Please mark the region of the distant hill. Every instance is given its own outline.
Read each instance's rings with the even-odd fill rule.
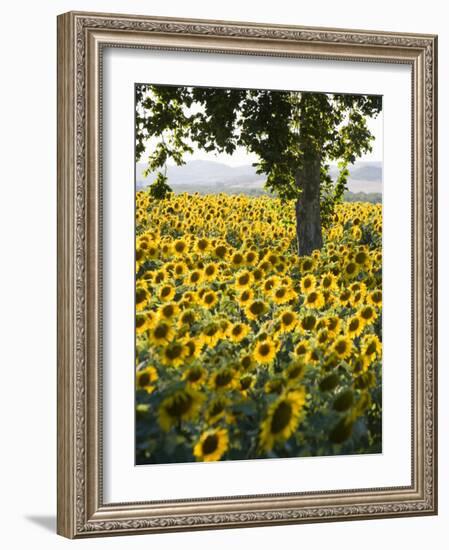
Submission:
[[[167,166],[168,183],[175,192],[199,192],[203,194],[226,192],[231,193],[243,193],[251,195],[267,194],[263,186],[267,177],[263,174],[257,174],[253,165],[231,166],[219,162],[203,160],[193,160],[182,166]],[[353,193],[382,193],[382,162],[356,162],[350,170],[350,177],[348,181],[349,191]],[[153,183],[155,176],[154,172],[145,178],[143,175],[146,165],[140,162],[136,167],[136,185],[138,190]],[[330,173],[335,181],[338,174],[337,166],[331,166]]]

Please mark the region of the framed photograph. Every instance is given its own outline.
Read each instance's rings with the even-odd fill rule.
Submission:
[[[437,514],[436,354],[437,350],[437,205],[437,36],[428,35],[72,12],[58,16],[58,533],[71,538],[95,536]]]

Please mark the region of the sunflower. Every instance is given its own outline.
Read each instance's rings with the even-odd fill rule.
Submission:
[[[203,273],[200,269],[196,269],[192,271],[191,271],[186,280],[185,283],[191,286],[198,286],[203,280]]]
[[[205,381],[206,375],[206,370],[202,366],[198,365],[194,365],[186,369],[183,373],[182,378],[185,382],[193,387],[199,386]]]
[[[363,355],[373,359],[376,355],[380,356],[382,349],[382,345],[377,335],[373,334],[369,334],[364,337],[362,341],[361,351]]]
[[[316,339],[318,345],[323,346],[327,345],[332,338],[333,335],[331,333],[327,328],[322,328],[317,332]]]
[[[173,274],[176,280],[177,279],[181,279],[187,272],[187,266],[185,262],[180,262],[176,263],[173,270]]]
[[[216,279],[218,272],[218,268],[216,264],[214,263],[209,263],[204,269],[204,278],[209,281]]]
[[[284,370],[283,374],[287,381],[290,386],[298,383],[303,377],[305,373],[305,366],[304,362],[299,359],[296,359],[290,363],[288,367]]]
[[[168,277],[167,271],[161,270],[155,273],[153,277],[153,282],[158,285],[166,281]]]
[[[213,373],[210,380],[210,386],[216,391],[222,391],[232,389],[236,386],[235,370],[230,367],[226,366],[222,367]]]
[[[156,368],[153,366],[147,366],[142,368],[138,368],[136,372],[136,383],[137,389],[143,390],[150,394],[155,390],[155,383],[158,379],[158,374]]]
[[[260,446],[262,450],[268,452],[277,444],[283,443],[291,437],[296,430],[300,420],[301,412],[305,403],[306,395],[304,388],[287,392],[283,394],[274,402],[269,407],[265,418],[260,427]]]
[[[137,334],[141,334],[153,326],[155,321],[156,317],[155,313],[151,311],[144,311],[146,312],[136,314],[136,320],[135,325]]]
[[[175,294],[175,287],[169,284],[165,285],[163,285],[159,290],[158,295],[159,299],[163,301],[171,301],[173,298]]]
[[[342,335],[337,337],[332,346],[332,351],[341,359],[346,359],[351,355],[352,351],[352,343],[351,339],[346,336]]]
[[[296,345],[294,349],[295,356],[301,358],[305,358],[309,351],[309,341],[307,340],[300,340]]]
[[[186,253],[187,251],[188,246],[185,240],[181,239],[177,239],[173,245],[173,247],[174,253],[178,256],[180,256]]]
[[[258,363],[265,364],[271,363],[276,355],[277,347],[275,343],[270,339],[265,339],[257,343],[253,353],[254,360]]]
[[[180,308],[176,303],[171,302],[163,305],[157,310],[158,319],[168,322],[170,322],[179,314]]]
[[[206,252],[210,247],[210,243],[208,239],[206,238],[199,238],[196,244],[196,248],[199,253],[202,254]]]
[[[262,290],[263,290],[265,294],[271,294],[274,289],[279,285],[279,279],[277,276],[273,276],[266,279],[265,280],[262,285]]]
[[[150,342],[156,345],[165,345],[169,343],[173,339],[174,335],[174,331],[168,323],[164,321],[160,321],[149,331],[149,338]]]
[[[212,290],[208,290],[210,291],[205,292],[202,297],[202,303],[206,308],[211,309],[215,306],[218,300],[218,298],[216,292]]]
[[[187,347],[180,342],[175,341],[168,344],[162,351],[160,359],[162,364],[169,366],[178,367],[184,363],[184,359],[188,353]]]
[[[222,337],[222,332],[220,326],[217,322],[213,321],[203,328],[202,335],[204,341],[209,347],[213,348]]]
[[[254,265],[257,261],[257,255],[255,251],[253,250],[249,250],[245,255],[245,263],[248,265]]]
[[[189,308],[188,308],[183,311],[179,317],[178,322],[178,327],[180,328],[185,325],[185,326],[190,327],[195,323],[196,319],[196,315],[193,309]]]
[[[300,319],[299,326],[302,332],[311,331],[315,328],[317,322],[317,318],[312,314],[310,314]]]
[[[194,338],[190,337],[189,336],[185,337],[182,341],[186,348],[186,353],[185,358],[186,362],[194,359],[200,356],[203,347],[205,342],[203,335],[198,335]]]
[[[362,321],[363,322],[367,324],[372,324],[375,320],[377,318],[377,314],[376,311],[374,307],[370,305],[366,305],[360,309],[358,313],[358,315]]]
[[[380,308],[382,305],[382,291],[380,290],[375,290],[368,294],[367,299],[367,303],[375,307]]]
[[[243,265],[244,263],[244,257],[240,252],[236,252],[232,255],[231,260],[231,265],[233,268],[237,268]]]
[[[256,377],[253,375],[245,373],[245,374],[241,375],[239,380],[239,384],[238,388],[240,392],[240,394],[246,398],[248,394],[255,384],[256,382]]]
[[[264,388],[264,392],[267,394],[281,394],[284,390],[285,385],[286,383],[284,378],[280,376],[277,376],[270,379],[265,383]]]
[[[280,328],[280,332],[289,332],[293,330],[296,326],[298,322],[298,317],[295,311],[287,309],[281,312],[279,316]]]
[[[251,354],[245,354],[240,357],[239,363],[240,367],[244,370],[251,370],[255,365],[253,358]]]
[[[365,269],[369,267],[369,255],[366,251],[366,250],[361,249],[356,252],[354,256],[354,260],[357,264]]]
[[[319,309],[323,307],[325,303],[325,301],[323,295],[320,291],[316,290],[309,293],[305,296],[303,305],[307,308],[312,309]]]
[[[347,320],[346,325],[346,331],[348,335],[352,339],[359,336],[362,332],[365,327],[366,323],[360,316],[354,315]]]
[[[245,289],[251,285],[253,279],[252,278],[252,273],[247,270],[242,270],[244,271],[240,271],[236,277],[235,282],[235,286],[237,290],[241,290]]]
[[[323,291],[334,291],[338,290],[337,278],[332,272],[328,272],[322,276],[320,285]]]
[[[349,307],[351,305],[352,293],[350,289],[349,288],[345,288],[345,289],[341,291],[338,298],[341,306],[345,307]]]
[[[215,247],[213,252],[216,257],[223,260],[226,256],[228,252],[226,245],[222,244],[220,244]]]
[[[314,275],[312,274],[308,274],[303,277],[302,278],[300,282],[300,287],[301,291],[305,294],[307,294],[315,290],[316,286],[316,279]]]
[[[146,289],[142,286],[141,285],[136,287],[136,296],[135,300],[136,306],[136,311],[140,311],[144,309],[146,307],[148,299],[148,293]]]
[[[274,302],[279,305],[284,304],[289,302],[293,299],[294,295],[293,290],[285,286],[281,286],[276,289],[275,287],[271,293],[271,296]]]
[[[224,429],[220,428],[218,429],[211,429],[204,432],[194,447],[193,452],[194,455],[198,461],[219,461],[228,449],[229,441],[228,432]]]
[[[183,421],[194,420],[198,414],[199,410],[204,399],[203,395],[189,387],[185,387],[174,392],[165,398],[160,405],[158,412],[158,417],[159,423],[162,429],[167,432],[174,426],[178,425]]]
[[[254,294],[253,290],[249,289],[245,289],[238,295],[237,299],[241,307],[242,306],[245,306],[254,299]]]
[[[358,274],[360,270],[360,266],[353,261],[349,261],[344,264],[342,272],[344,277],[347,279],[354,279]]]
[[[237,343],[241,342],[248,334],[251,329],[247,324],[243,323],[236,323],[229,329],[228,334],[230,340]]]
[[[213,424],[222,419],[225,419],[228,424],[233,421],[233,416],[228,412],[228,408],[231,402],[224,394],[218,394],[210,403],[206,412],[206,418],[209,425]]]
[[[267,311],[268,308],[266,303],[261,300],[255,300],[249,303],[245,309],[246,316],[252,320],[257,320],[263,316]]]
[[[315,263],[314,258],[310,257],[304,257],[301,262],[301,269],[304,273],[312,271],[315,267]]]

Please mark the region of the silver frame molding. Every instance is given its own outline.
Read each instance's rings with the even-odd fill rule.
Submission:
[[[75,12],[58,16],[58,507],[57,532],[69,538],[95,536],[287,524],[297,523],[428,515],[437,513],[437,147],[437,36],[430,35],[214,21]],[[104,47],[148,48],[324,59],[408,64],[412,70],[412,260],[412,413],[411,486],[403,487],[298,493],[132,503],[104,504],[102,486],[102,328],[101,321],[102,269],[101,238],[102,232],[101,123],[102,51]]]

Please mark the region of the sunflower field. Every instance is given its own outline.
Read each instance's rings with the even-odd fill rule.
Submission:
[[[337,205],[331,222],[324,231],[324,249],[304,258],[297,255],[294,204],[267,196],[171,194],[164,200],[155,200],[144,190],[136,193],[136,464],[315,456],[382,452],[382,387],[381,374],[382,338],[382,213],[380,204],[344,203]]]

